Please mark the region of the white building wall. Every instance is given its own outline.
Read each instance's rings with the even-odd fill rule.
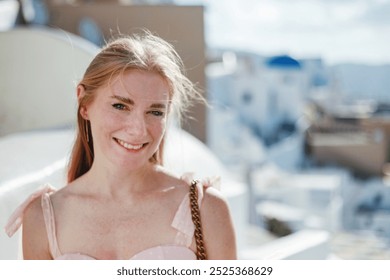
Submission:
[[[286,120],[293,121],[297,120],[302,113],[304,102],[304,93],[306,89],[305,80],[304,78],[305,74],[301,70],[283,69],[280,68],[276,69],[270,69],[268,73],[266,78],[269,90],[273,92],[277,93],[278,107],[278,112],[275,114]]]
[[[244,76],[246,75],[239,75],[235,80],[233,99],[234,107],[238,110],[239,114],[243,117],[243,120],[251,124],[256,124],[260,126],[267,121],[267,103],[266,86],[265,81],[256,75]]]
[[[211,106],[226,106],[228,107],[232,105],[232,101],[234,82],[234,73],[225,69],[225,68],[223,63],[214,63],[207,66],[206,71],[207,79],[207,83],[208,101]]]

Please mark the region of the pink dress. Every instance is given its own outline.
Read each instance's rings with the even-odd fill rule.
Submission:
[[[190,248],[192,241],[195,227],[192,221],[189,200],[189,195],[185,195],[177,210],[171,225],[177,232],[172,244],[165,244],[145,249],[131,257],[131,260],[196,260],[196,255]],[[11,216],[5,228],[7,235],[11,237],[20,227],[23,222],[23,215],[25,210],[32,201],[41,195],[41,203],[47,232],[50,252],[54,260],[94,260],[94,257],[79,253],[64,253],[60,251],[57,241],[56,234],[56,230],[53,207],[49,195],[56,191],[53,187],[47,184],[29,196],[14,212]],[[218,178],[214,179],[205,179],[197,184],[198,192],[198,202],[200,206],[203,198],[203,191],[204,187],[214,186],[218,187]],[[186,174],[181,177],[190,184],[192,175]]]

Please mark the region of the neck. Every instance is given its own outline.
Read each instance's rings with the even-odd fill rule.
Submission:
[[[158,167],[151,163],[136,170],[119,169],[118,166],[111,168],[106,165],[104,166],[96,164],[96,160],[90,170],[85,175],[85,186],[95,194],[111,198],[120,198],[126,196],[140,194],[152,190],[155,180]]]

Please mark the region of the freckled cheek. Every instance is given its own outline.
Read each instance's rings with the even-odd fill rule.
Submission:
[[[111,132],[125,125],[125,118],[124,118],[117,114],[108,113],[104,112],[106,113],[102,113],[99,119],[96,123],[95,127],[101,131]]]
[[[150,130],[154,132],[153,133],[157,135],[159,134],[163,134],[165,132],[166,126],[166,121],[162,120],[160,121],[156,121],[152,122],[148,125]]]

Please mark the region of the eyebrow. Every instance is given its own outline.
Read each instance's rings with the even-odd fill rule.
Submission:
[[[129,98],[116,95],[114,95],[110,98],[116,99],[120,101],[129,105],[133,105],[136,103],[131,99]],[[162,103],[154,103],[150,105],[150,108],[161,109],[166,109],[167,107],[168,106]]]

